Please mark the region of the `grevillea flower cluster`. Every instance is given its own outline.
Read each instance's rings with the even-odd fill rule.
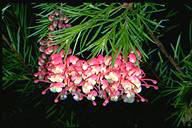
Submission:
[[[76,55],[71,55],[72,51],[70,48],[66,58],[64,58],[65,54],[63,49],[58,53],[54,54],[52,53],[60,47],[56,45],[50,40],[49,34],[48,38],[40,41],[41,47],[40,45],[39,51],[42,53],[38,60],[39,67],[38,72],[33,75],[39,78],[34,82],[45,82],[49,83],[49,87],[41,92],[45,95],[48,90],[54,93],[58,93],[58,94],[54,101],[56,102],[66,99],[69,94],[71,94],[74,100],[79,101],[85,98],[92,101],[92,103],[95,107],[97,105],[96,101],[96,97],[99,97],[100,99],[104,99],[103,106],[105,106],[111,101],[118,101],[122,100],[128,103],[133,103],[136,98],[143,102],[146,101],[139,93],[142,91],[142,86],[149,88],[151,85],[154,89],[158,89],[158,87],[154,85],[157,81],[149,79],[144,79],[145,75],[144,71],[139,68],[136,64],[136,61],[140,61],[141,57],[140,51],[136,50],[136,55],[132,50],[128,55],[128,60],[125,60],[120,53],[112,66],[112,56],[105,56],[99,55],[98,57],[87,60],[80,60]],[[54,14],[48,17],[52,24],[48,26],[50,31],[71,26],[71,24],[67,25],[58,20],[57,23],[54,19],[55,16],[59,16],[58,12],[55,12]],[[59,20],[69,20],[66,16],[65,18],[59,18]],[[148,81],[151,81],[152,84],[148,84]]]

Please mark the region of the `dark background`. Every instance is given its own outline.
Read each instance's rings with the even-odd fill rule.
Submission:
[[[77,113],[77,116],[80,127],[91,127],[95,128],[100,127],[108,127],[131,128],[171,128],[171,122],[165,122],[166,117],[176,110],[166,104],[168,99],[162,98],[155,102],[151,103],[150,99],[157,96],[161,90],[161,87],[160,90],[156,92],[152,91],[143,95],[149,98],[149,103],[140,103],[126,104],[122,102],[116,102],[118,103],[110,102],[106,107],[102,107],[100,101],[98,107],[92,107],[91,102],[85,101],[80,102],[76,102],[70,98],[63,102],[58,104],[56,111],[58,112],[69,112],[73,111]],[[28,95],[21,95],[20,93],[16,93],[13,89],[10,88],[6,90],[1,90],[0,97],[0,115],[1,113],[0,122],[1,128],[49,128],[62,128],[62,125],[53,123],[56,118],[51,118],[47,119],[46,108],[53,103],[53,98],[46,95],[43,96],[37,93]],[[178,11],[177,17],[175,19],[171,19],[167,25],[175,24],[179,24],[179,26],[172,30],[166,32],[164,36],[160,39],[163,40],[166,47],[170,47],[169,44],[170,40],[172,43],[176,42],[179,32],[182,31],[183,37],[184,42],[188,42],[187,34],[186,29],[188,28],[189,18],[192,15],[186,11],[182,2],[178,3],[174,1],[168,3],[168,9],[172,9]],[[189,47],[188,43],[182,43],[183,46],[187,51]],[[39,106],[34,107],[35,103],[39,100],[43,100]],[[17,82],[14,86],[22,86],[25,84]],[[35,102],[31,100],[34,96],[39,97]],[[61,109],[61,106],[65,106],[65,110]]]

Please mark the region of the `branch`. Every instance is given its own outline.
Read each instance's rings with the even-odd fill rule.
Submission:
[[[22,61],[22,57],[21,56],[17,51],[8,40],[3,33],[2,36],[3,39],[11,49],[11,51],[15,53],[17,59],[20,60],[21,60],[21,63],[25,65],[27,64],[23,61]]]
[[[171,64],[175,67],[177,71],[182,72],[181,69],[181,68],[175,61],[172,57],[173,56],[169,55],[166,49],[163,44],[163,43],[160,42],[160,40],[158,40],[154,34],[155,33],[153,33],[149,31],[148,32],[149,34],[152,39],[155,43],[160,49],[163,54],[168,58]]]

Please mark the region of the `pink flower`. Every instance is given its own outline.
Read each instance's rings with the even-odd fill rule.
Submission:
[[[98,76],[94,74],[85,79],[85,81],[87,81],[93,85],[95,85],[97,82]]]
[[[109,103],[109,98],[106,98],[102,105],[105,106]]]
[[[74,56],[69,56],[67,59],[68,66],[70,63],[75,64],[76,64],[79,59],[78,57]]]
[[[62,49],[59,53],[61,57],[62,55],[62,59],[65,55],[65,51],[63,50]]]
[[[53,15],[55,16],[59,16],[61,14],[57,11],[55,11]]]
[[[60,29],[63,28],[63,23],[60,21],[58,24],[58,28]]]
[[[40,57],[43,59],[46,59],[47,57],[45,53],[42,53]]]
[[[108,80],[102,80],[102,89],[104,90],[109,87],[109,85]]]
[[[119,97],[117,96],[111,96],[110,100],[111,98],[111,101],[118,101]]]
[[[87,70],[89,66],[86,61],[84,64],[83,62],[82,68],[83,70]]]
[[[38,71],[40,72],[34,73],[35,78],[36,77],[39,76],[43,76],[47,74],[47,73],[43,71]]]
[[[64,15],[63,20],[69,20],[69,19],[66,15],[65,17]]]
[[[92,74],[99,74],[100,70],[101,67],[97,65],[98,66],[91,66],[92,70],[91,71]]]
[[[129,63],[126,63],[126,71],[128,71],[132,70],[133,66],[134,67],[132,63],[131,62],[127,62]]]
[[[99,64],[97,58],[93,58],[89,60],[86,62],[90,65],[98,65]]]
[[[136,50],[136,54],[137,54],[136,56],[140,57],[137,59],[141,60],[142,57],[140,52],[137,48]],[[129,52],[132,53],[134,53],[135,55],[134,51]]]
[[[101,55],[99,55],[97,59],[98,59],[98,64],[103,64],[104,62],[104,57]]]
[[[107,80],[118,81],[119,79],[118,74],[115,72],[110,72],[109,75],[105,75],[105,77]]]
[[[46,69],[44,65],[43,65],[38,67],[38,71],[44,71],[45,73]]]
[[[49,46],[53,45],[53,40],[48,40],[47,45]]]
[[[122,62],[118,57],[114,63],[114,67],[117,68],[121,66]]]
[[[60,64],[62,64],[63,63],[62,58],[62,56],[58,54],[53,54],[49,57],[51,58],[51,63],[55,65]]]
[[[110,56],[105,56],[104,59],[105,66],[106,64],[107,66],[111,64],[112,60],[112,57]]]
[[[83,71],[84,79],[85,79],[90,76],[92,75],[92,71],[91,73],[92,69],[91,67],[88,67],[87,70]]]
[[[82,77],[79,75],[75,75],[71,77],[71,80],[74,81],[74,84],[80,84],[82,80]]]

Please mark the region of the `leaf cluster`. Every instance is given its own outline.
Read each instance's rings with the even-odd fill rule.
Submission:
[[[109,5],[103,3],[94,5],[90,3],[84,3],[83,5],[76,7],[69,6],[65,4],[43,4],[34,6],[43,10],[40,14],[36,14],[41,17],[39,20],[39,25],[35,26],[36,32],[30,35],[31,36],[38,34],[40,34],[40,39],[49,34],[54,34],[58,35],[52,40],[57,44],[60,44],[61,48],[67,48],[73,45],[73,53],[79,50],[79,52],[75,55],[82,55],[84,58],[83,53],[88,51],[92,53],[87,58],[98,56],[96,55],[100,54],[104,54],[108,55],[110,54],[115,55],[117,48],[119,53],[121,50],[123,55],[126,59],[130,49],[134,49],[136,48],[140,50],[145,60],[146,60],[147,56],[143,50],[141,46],[145,44],[144,40],[145,41],[149,40],[153,42],[150,38],[145,31],[144,26],[149,28],[149,31],[153,32],[157,31],[157,28],[162,27],[161,22],[152,18],[153,14],[161,12],[165,10],[164,5],[152,3],[143,3],[145,4],[138,3],[134,3],[132,8],[126,9],[122,4],[118,3],[113,3]],[[73,26],[70,28],[66,28],[52,32],[48,32],[44,27],[51,23],[47,19],[48,15],[50,15],[54,10],[58,10],[72,19],[68,22]]]
[[[32,73],[36,67],[36,59],[38,54],[37,49],[37,47],[35,43],[29,39],[26,38],[29,33],[30,33],[28,29],[27,30],[28,25],[30,25],[28,12],[30,8],[24,4],[7,4],[3,9],[2,17],[3,31],[2,37],[3,39],[2,47],[3,46],[2,50],[3,54],[3,67],[2,65],[3,71],[3,89],[5,89],[14,84],[19,80],[24,81],[29,81],[29,82],[26,86],[32,81]]]
[[[162,91],[159,97],[167,97],[168,101],[168,103],[174,107],[177,111],[172,114],[168,119],[175,117],[175,121],[173,125],[177,126],[178,127],[180,126],[182,121],[183,124],[190,123],[191,115],[189,111],[190,111],[192,106],[191,105],[192,97],[191,99],[192,93],[192,51],[191,49],[189,53],[186,53],[181,46],[180,41],[181,36],[179,35],[175,48],[172,44],[172,49],[174,53],[174,58],[177,63],[181,66],[182,72],[177,71],[172,67],[169,64],[166,60],[164,60],[160,53],[161,52],[158,52],[159,58],[160,60],[157,65],[155,70],[159,72],[159,76],[161,80],[160,82],[159,80],[159,86],[161,87]]]

